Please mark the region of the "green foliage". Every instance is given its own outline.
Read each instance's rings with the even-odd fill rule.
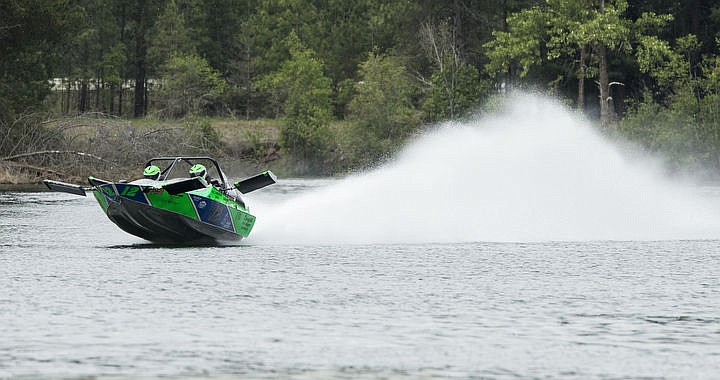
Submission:
[[[271,93],[274,100],[282,105],[283,118],[284,122],[281,131],[282,144],[297,161],[297,171],[308,173],[317,173],[325,168],[330,156],[332,137],[328,124],[332,116],[331,82],[323,73],[323,63],[315,57],[313,51],[304,46],[296,34],[292,31],[284,42],[289,51],[290,58],[282,64],[278,70],[267,75],[257,83],[260,88]]]
[[[349,148],[348,153],[351,161],[356,163],[360,167],[369,165],[380,160],[398,147],[401,141],[411,133],[419,122],[418,115],[412,103],[412,98],[415,88],[404,66],[400,64],[398,58],[374,53],[369,53],[366,61],[360,64],[359,69],[360,81],[354,85],[354,95],[349,105],[349,112],[348,119],[352,121],[351,135],[346,137]]]
[[[624,125],[624,131],[652,147],[710,164],[717,133],[714,104],[720,83],[716,38],[720,29],[720,6],[707,1],[571,0],[508,0],[418,1],[268,0],[31,0],[25,1],[0,1],[0,119],[10,126],[19,115],[41,108],[44,99],[65,114],[93,111],[140,117],[148,112],[174,118],[222,112],[252,118],[271,115],[284,118],[281,136],[284,150],[297,162],[310,162],[300,170],[319,172],[354,166],[351,162],[369,164],[398,148],[424,117],[425,122],[463,116],[492,86],[544,86],[561,98],[577,92],[578,105],[585,99],[614,99],[616,108],[629,98],[635,105]],[[683,127],[667,125],[657,130],[639,123],[656,122],[652,112]],[[49,92],[48,79],[62,78],[62,90]],[[653,94],[652,99],[638,100],[645,89]],[[608,116],[608,101],[603,101],[601,115]],[[624,83],[610,89],[609,81]],[[328,126],[335,117],[341,120]]]
[[[396,58],[370,53],[366,61],[359,65],[359,73],[361,80],[355,84],[355,95],[349,105],[350,112],[349,118],[359,123],[378,139],[398,139],[407,136],[418,122],[417,114],[412,103],[412,96],[414,92],[414,86],[404,66],[400,65]]]
[[[628,52],[630,51],[631,27],[631,21],[625,15],[628,5],[626,0],[610,0],[605,2],[604,12],[597,8],[594,1],[590,0],[585,0],[586,7],[591,11],[580,14],[588,17],[587,19],[573,20],[571,21],[580,21],[581,29],[576,33],[569,31],[569,40],[577,45],[589,44],[594,45],[604,45],[614,50]],[[561,16],[555,23],[561,23],[565,21]],[[571,1],[569,0],[556,0],[559,1]]]
[[[417,20],[422,20],[421,14],[422,6],[418,1],[389,0],[387,1],[373,1],[369,2],[369,9],[366,17],[368,23],[373,45],[383,48],[395,47],[401,50],[409,49],[417,41]]]
[[[196,42],[192,37],[189,29],[186,24],[185,15],[179,10],[178,3],[182,0],[167,0],[163,12],[160,14],[152,32],[153,36],[148,52],[148,59],[150,63],[150,67],[159,67],[167,62],[174,56],[188,56],[193,55],[197,52],[195,46]]]
[[[188,26],[191,31],[199,55],[207,59],[211,66],[217,69],[226,76],[232,74],[234,62],[240,57],[247,59],[247,45],[240,41],[244,39],[249,40],[253,37],[248,35],[246,20],[255,9],[254,5],[255,1],[246,1],[241,4],[236,0],[192,0],[197,4],[191,8],[192,17],[188,19]]]
[[[490,62],[486,69],[491,74],[506,73],[514,62],[521,67],[520,77],[526,76],[532,68],[547,61],[574,58],[581,49],[590,46],[604,45],[613,49],[627,52],[630,46],[632,22],[624,16],[628,6],[627,1],[623,0],[607,1],[603,12],[599,8],[594,0],[547,0],[546,6],[537,6],[517,12],[507,18],[508,31],[499,31],[493,32],[494,39],[485,45]],[[649,14],[642,20],[644,26],[653,22],[660,24],[669,18],[658,16],[652,20]]]
[[[203,113],[209,111],[212,106],[218,106],[222,99],[226,89],[226,83],[219,72],[210,67],[206,60],[195,55],[177,55],[170,58],[160,69],[161,79],[157,93],[161,116],[178,117]]]
[[[256,10],[250,17],[245,33],[249,33],[253,39],[252,47],[254,54],[254,64],[262,74],[266,74],[278,70],[283,63],[290,58],[286,43],[283,39],[292,33],[310,46],[318,45],[312,39],[319,38],[323,35],[318,29],[317,9],[314,3],[307,0],[257,0]]]
[[[718,149],[720,149],[720,140],[718,134],[720,130],[720,111],[717,106],[720,96],[712,95],[698,101],[691,86],[686,86],[681,89],[677,89],[670,105],[666,106],[656,103],[647,93],[645,100],[632,109],[620,123],[620,132],[627,137],[640,143],[650,151],[661,154],[666,157],[671,168],[698,170],[704,168],[718,167]]]
[[[287,116],[297,115],[307,111],[306,106],[317,108],[317,112],[321,113],[324,118],[329,119],[331,107],[331,81],[323,74],[324,64],[315,55],[313,51],[303,45],[299,38],[293,31],[283,42],[289,53],[289,59],[284,62],[278,70],[264,76],[257,83],[258,88],[269,93],[272,102],[282,106],[282,112]]]
[[[325,64],[327,75],[336,83],[349,78],[353,78],[356,72],[357,66],[365,57],[366,52],[372,48],[372,35],[366,18],[372,2],[366,1],[324,0],[322,6],[318,6],[318,20],[320,37],[317,41],[317,46],[310,45],[318,54]]]
[[[455,118],[464,116],[473,105],[479,104],[480,99],[484,92],[479,72],[475,67],[464,62],[458,45],[458,41],[448,22],[443,21],[436,25],[425,23],[421,29],[421,40],[427,56],[433,64],[434,68],[430,81],[425,83],[429,88],[426,95],[423,107],[426,119],[432,121]]]
[[[101,63],[101,67],[103,74],[104,82],[112,86],[120,86],[122,83],[122,78],[121,74],[123,65],[126,59],[126,49],[124,44],[119,43],[104,55]]]
[[[354,95],[355,86],[356,80],[348,78],[343,80],[336,85],[335,94],[335,112],[338,117],[345,118],[349,113],[349,105]]]
[[[647,35],[655,34],[661,31],[667,25],[675,19],[671,14],[663,14],[659,15],[654,12],[643,12],[640,18],[635,21],[634,26],[636,34]]]
[[[718,56],[708,57],[701,65],[703,74],[697,77],[693,76],[692,66],[689,61],[692,53],[698,49],[699,45],[695,36],[691,35],[677,40],[676,49],[663,45],[664,55],[660,55],[650,73],[666,91],[658,100],[646,93],[644,99],[636,105],[621,123],[621,132],[654,152],[659,152],[666,156],[673,167],[687,169],[720,168],[720,99],[720,84],[717,80],[718,68]]]
[[[479,73],[473,66],[463,64],[451,71],[436,71],[431,78],[433,84],[428,94],[425,99],[423,109],[428,120],[435,121],[467,116],[473,109],[473,107],[479,105],[480,101],[488,91],[489,86],[481,81]]]
[[[344,123],[334,130],[334,134],[337,142],[338,158],[335,163],[336,169],[342,172],[362,170],[373,167],[386,161],[402,146],[400,141],[389,139],[381,139],[374,135],[371,130],[364,128],[361,124],[351,121]]]
[[[495,40],[486,44],[490,61],[488,72],[492,75],[509,75],[512,84],[512,67],[518,64],[522,67],[518,77],[523,78],[533,69],[547,70],[549,63],[558,63],[557,70],[541,73],[553,90],[566,76],[574,76],[578,79],[577,96],[579,107],[585,103],[585,79],[597,76],[597,89],[601,123],[604,129],[613,128],[616,123],[612,84],[623,84],[610,66],[614,55],[627,56],[632,54],[634,40],[643,40],[651,46],[653,41],[643,32],[665,24],[673,18],[645,12],[636,25],[627,15],[628,0],[546,0],[546,5],[523,10],[508,17],[508,31],[495,33]]]
[[[716,93],[720,92],[720,55],[714,55],[716,56],[708,57],[703,64],[703,70],[707,76],[707,85],[712,91]],[[716,44],[720,49],[720,36],[716,40]]]
[[[667,91],[671,88],[689,72],[687,69],[688,63],[684,60],[682,55],[673,50],[669,43],[654,36],[644,36],[640,38],[636,56],[638,64],[641,72],[648,74],[656,81],[658,85],[663,91]]]
[[[29,0],[25,1],[0,1],[0,120],[11,121],[15,116],[27,112],[29,108],[37,108],[49,91],[48,82],[60,61],[60,56],[71,36],[78,34],[84,25],[85,15],[82,9],[63,0]]]
[[[484,45],[489,62],[486,66],[486,70],[492,75],[508,72],[512,64],[519,64],[521,68],[520,77],[526,76],[532,67],[542,62],[541,43],[547,33],[546,28],[546,16],[540,7],[535,7],[512,14],[507,20],[509,31],[493,31],[493,40]]]

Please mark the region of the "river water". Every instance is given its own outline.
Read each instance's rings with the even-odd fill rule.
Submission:
[[[246,201],[258,219],[251,237],[235,245],[195,247],[153,245],[122,232],[105,217],[93,199],[58,193],[0,192],[0,378],[187,378],[407,378],[718,379],[720,371],[720,187],[702,187],[665,178],[653,162],[624,152],[563,109],[545,100],[519,99],[522,108],[497,118],[445,125],[419,138],[384,167],[338,180],[282,180],[276,185],[248,194]]]
[[[720,240],[453,243],[277,244],[248,240],[239,245],[215,247],[173,247],[152,245],[122,232],[106,219],[93,199],[55,193],[1,193],[0,198],[0,337],[0,377],[162,376],[339,377],[578,378],[716,378],[720,373]],[[285,197],[288,190],[300,192],[326,185],[325,181],[294,181],[265,192],[263,200]]]

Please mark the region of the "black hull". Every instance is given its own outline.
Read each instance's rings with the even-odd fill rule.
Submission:
[[[141,203],[121,198],[121,202],[109,202],[107,210],[107,217],[120,228],[126,232],[152,242],[165,243],[203,243],[223,241],[239,241],[242,236],[201,221],[191,219],[186,216],[173,212],[157,208]]]

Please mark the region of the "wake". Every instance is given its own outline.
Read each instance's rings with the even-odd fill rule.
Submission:
[[[596,240],[661,240],[718,238],[720,234],[720,210],[719,204],[699,195],[696,187],[688,186],[664,178],[658,166],[649,159],[629,159],[620,148],[595,132],[592,127],[555,102],[531,95],[516,95],[509,98],[509,107],[499,114],[462,123],[447,123],[417,138],[391,163],[377,170],[335,181],[328,186],[272,203],[252,203],[258,222],[251,238],[254,243],[330,243],[376,243],[577,241]]]

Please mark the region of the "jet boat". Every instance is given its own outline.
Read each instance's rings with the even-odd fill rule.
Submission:
[[[126,232],[152,242],[169,243],[194,243],[236,241],[248,236],[253,228],[256,218],[250,212],[241,195],[275,183],[277,179],[269,170],[231,185],[215,159],[208,157],[157,157],[149,160],[145,167],[154,169],[154,174],[150,179],[146,168],[146,177],[128,182],[123,180],[115,182],[89,177],[90,187],[50,180],[42,181],[51,190],[83,196],[90,190],[110,220]],[[188,176],[197,168],[203,168],[202,176]]]

